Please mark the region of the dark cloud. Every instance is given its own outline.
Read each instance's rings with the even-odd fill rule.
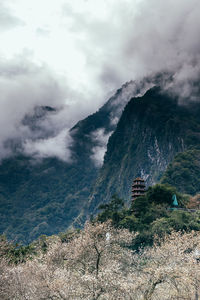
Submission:
[[[95,15],[94,10],[89,9],[81,10],[74,9],[73,5],[68,5],[64,7],[65,16],[70,19],[71,29],[74,33],[82,34],[83,38],[77,42],[77,46],[86,53],[88,70],[93,69],[94,74],[99,80],[99,85],[103,89],[115,89],[121,84],[132,79],[134,80],[157,72],[167,71],[174,74],[174,91],[183,97],[187,97],[195,91],[189,82],[199,78],[200,63],[200,41],[199,37],[200,21],[199,15],[200,7],[200,2],[197,0],[175,0],[163,1],[157,0],[135,1],[129,0],[125,1],[117,0],[106,3],[104,0],[104,10],[101,15]],[[184,86],[181,90],[178,86]],[[88,3],[93,3],[89,0]]]

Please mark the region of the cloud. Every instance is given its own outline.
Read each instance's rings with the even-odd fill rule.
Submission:
[[[23,21],[18,18],[13,14],[11,9],[4,3],[6,1],[1,0],[0,7],[0,31],[2,31],[10,29],[17,26],[22,26],[24,24]]]
[[[31,155],[36,158],[41,158],[54,156],[65,161],[70,161],[70,151],[71,139],[69,135],[63,134],[69,132],[70,128],[74,126],[77,121],[87,116],[88,112],[93,112],[93,106],[89,107],[88,99],[85,99],[81,92],[74,90],[68,86],[66,80],[62,77],[54,73],[46,64],[37,65],[29,57],[29,55],[25,55],[17,56],[10,60],[0,60],[0,160],[10,156],[19,151],[27,155]]]
[[[64,161],[69,162],[71,161],[71,153],[69,149],[72,143],[72,139],[69,133],[70,132],[66,130],[62,130],[57,136],[48,138],[46,139],[37,139],[36,141],[30,140],[26,140],[23,145],[23,147],[24,153],[36,159],[39,159],[51,157],[56,157]]]
[[[196,92],[193,88],[191,82],[199,77],[200,42],[199,37],[200,21],[199,17],[200,3],[198,0],[170,0],[165,2],[158,0],[138,1],[128,0],[124,1],[120,0],[106,2],[103,0],[101,6],[97,1],[89,0],[85,4],[85,6],[78,7],[75,3],[64,7],[66,18],[71,19],[71,28],[77,35],[82,37],[77,41],[77,45],[85,54],[88,71],[94,74],[93,78],[98,77],[100,87],[106,90],[118,87],[123,83],[132,79],[133,80],[158,72],[166,71],[171,72],[174,76],[174,89],[179,95],[187,97]],[[180,90],[179,86],[185,87]]]
[[[154,0],[90,0],[69,1],[61,0],[55,3],[45,0],[41,7],[41,1],[32,0],[28,1],[23,0],[9,1],[3,0],[0,5],[0,30],[4,30],[0,56],[0,159],[11,154],[17,143],[13,144],[12,140],[21,141],[26,153],[31,153],[29,143],[33,148],[38,157],[40,151],[44,157],[44,146],[47,150],[52,141],[56,142],[55,155],[63,157],[64,141],[64,130],[68,131],[76,122],[97,110],[124,82],[132,82],[123,88],[123,93],[112,103],[114,111],[110,116],[111,124],[116,125],[124,106],[130,98],[144,93],[146,89],[159,82],[165,90],[188,100],[199,100],[200,50],[200,41],[199,37],[200,21],[199,15],[200,7],[200,0],[170,0],[166,1]],[[34,115],[35,108],[44,106],[54,107],[55,111],[47,114],[36,122],[35,129],[22,122],[27,115]],[[107,140],[101,142],[101,138],[108,134],[102,131],[96,133],[97,143],[94,150],[95,161],[102,162]],[[168,74],[159,79],[154,74],[163,73]],[[60,143],[60,152],[56,149]],[[10,29],[8,34],[5,29]]]
[[[43,65],[39,66],[33,63],[23,56],[14,58],[16,59],[5,61],[0,61],[0,159],[4,158],[11,155],[13,150],[17,148],[23,150],[22,143],[25,147],[25,153],[31,153],[30,148],[33,147],[33,155],[36,151],[38,156],[41,149],[41,156],[45,156],[45,147],[47,148],[47,152],[64,159],[69,158],[69,154],[63,155],[65,135],[63,134],[63,130],[67,131],[74,123],[73,117],[70,116],[71,112],[79,118],[82,114],[80,111],[74,112],[75,107],[69,103],[73,100],[73,91],[66,86],[62,79],[55,76],[47,66]],[[53,111],[47,109],[46,113],[42,115],[38,111],[46,107],[54,107]],[[54,141],[56,146],[50,151],[49,149]],[[60,152],[58,148],[60,145]]]
[[[100,128],[92,132],[91,136],[93,141],[95,144],[95,145],[92,150],[93,154],[92,154],[91,158],[94,162],[97,167],[100,167],[103,163],[104,156],[106,151],[107,147],[108,140],[112,132],[106,133],[104,128]]]
[[[146,77],[141,80],[137,80],[128,82],[122,85],[121,89],[118,89],[115,95],[109,99],[108,106],[109,106],[110,114],[110,119],[111,125],[112,125],[116,126],[118,122],[122,112],[125,106],[129,101],[132,97],[140,97],[144,95],[147,90],[151,88],[157,84],[161,84],[162,79],[166,77],[163,73],[162,75],[159,79],[158,76],[152,76]]]

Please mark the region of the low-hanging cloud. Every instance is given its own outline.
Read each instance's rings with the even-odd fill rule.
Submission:
[[[70,154],[68,148],[71,143],[71,139],[68,132],[75,121],[82,117],[85,113],[84,109],[80,111],[77,108],[77,104],[73,104],[73,97],[77,98],[77,93],[71,89],[64,83],[62,78],[56,77],[46,65],[39,66],[33,63],[24,57],[17,57],[14,59],[5,61],[0,61],[0,159],[7,157],[13,154],[13,149],[20,151],[38,158],[43,157],[55,156],[65,161],[70,160]]]
[[[91,137],[95,145],[92,150],[93,154],[92,153],[91,158],[94,162],[97,167],[98,167],[102,166],[104,158],[104,157],[107,147],[108,140],[112,132],[105,132],[105,130],[104,128],[100,128],[91,133]]]
[[[200,21],[199,15],[200,7],[200,0],[170,0],[166,1],[154,0],[89,0],[69,1],[59,0],[57,5],[59,13],[57,17],[60,25],[48,24],[52,18],[47,18],[45,22],[32,27],[27,25],[28,19],[24,20],[12,11],[12,1],[0,3],[0,32],[17,27],[34,30],[33,43],[28,50],[22,47],[21,53],[8,58],[0,53],[0,159],[12,154],[12,140],[20,141],[20,151],[35,157],[48,157],[54,155],[65,160],[70,160],[69,146],[71,142],[68,132],[75,123],[98,109],[121,85],[128,81],[132,83],[123,88],[123,93],[117,99],[115,112],[110,115],[112,125],[116,125],[124,106],[131,97],[143,94],[145,90],[158,82],[155,74],[160,73],[171,74],[162,78],[162,87],[169,92],[175,94],[184,99],[197,101],[199,97],[200,57],[200,41],[199,37]],[[93,157],[97,164],[101,164],[106,147],[107,133],[101,130],[92,138],[98,141]],[[50,51],[55,64],[57,58],[64,65],[64,71],[61,76],[51,66],[51,59],[45,61],[44,55],[39,62],[35,60],[34,51],[38,50],[38,59],[40,48],[34,48],[36,43],[44,46],[43,51],[47,57]],[[34,129],[23,120],[28,116],[34,116],[36,107],[52,107],[56,109],[35,121]],[[34,6],[36,2],[40,9],[39,13],[46,15],[51,4],[46,0],[40,8],[40,1],[29,0],[29,4]],[[56,44],[51,38],[55,38],[59,31],[62,38],[58,39]],[[151,80],[147,80],[144,85],[140,84],[143,78],[149,76]],[[25,5],[28,1],[16,0]],[[53,50],[47,47],[53,44]],[[77,60],[70,64],[72,59]],[[43,20],[42,15],[38,20]],[[9,38],[15,37],[9,34]]]
[[[69,149],[69,148],[72,144],[72,139],[69,133],[70,132],[65,129],[64,128],[59,134],[54,137],[50,137],[45,139],[38,139],[34,141],[32,140],[25,140],[23,147],[24,153],[36,159],[36,160],[39,159],[51,157],[55,157],[59,158],[64,161],[69,162],[71,161],[71,153]]]

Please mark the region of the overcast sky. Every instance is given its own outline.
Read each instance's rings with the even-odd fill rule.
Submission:
[[[68,129],[80,119],[97,110],[117,88],[127,81],[138,79],[152,73],[166,70],[174,72],[174,88],[177,93],[189,98],[192,93],[193,86],[192,82],[199,79],[200,43],[200,16],[200,0],[51,0],[0,0],[0,158],[8,155],[8,149],[4,145],[6,140],[15,137],[23,138],[26,150],[35,149],[45,154],[45,146],[54,144],[62,146],[54,151],[58,153],[64,153],[63,139],[67,140],[67,130],[65,135],[63,129]],[[27,113],[31,112],[36,105],[48,105],[63,108],[57,116],[51,120],[51,125],[56,127],[57,133],[47,141],[38,140],[34,145],[29,130],[21,125],[21,121]]]

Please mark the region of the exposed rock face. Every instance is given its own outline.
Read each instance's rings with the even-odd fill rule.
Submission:
[[[90,198],[89,206],[89,210],[95,209],[100,202],[108,201],[115,192],[121,197],[129,201],[131,197],[131,188],[132,180],[138,176],[143,177],[146,181],[146,185],[152,185],[159,181],[163,173],[176,154],[183,151],[189,147],[200,145],[200,139],[198,134],[200,126],[200,118],[197,113],[200,107],[200,104],[191,104],[187,106],[183,106],[179,105],[177,100],[161,93],[160,88],[153,88],[146,93],[143,97],[131,99],[125,108],[120,120],[115,131],[112,135],[109,140],[105,157],[104,164],[101,170]]]

